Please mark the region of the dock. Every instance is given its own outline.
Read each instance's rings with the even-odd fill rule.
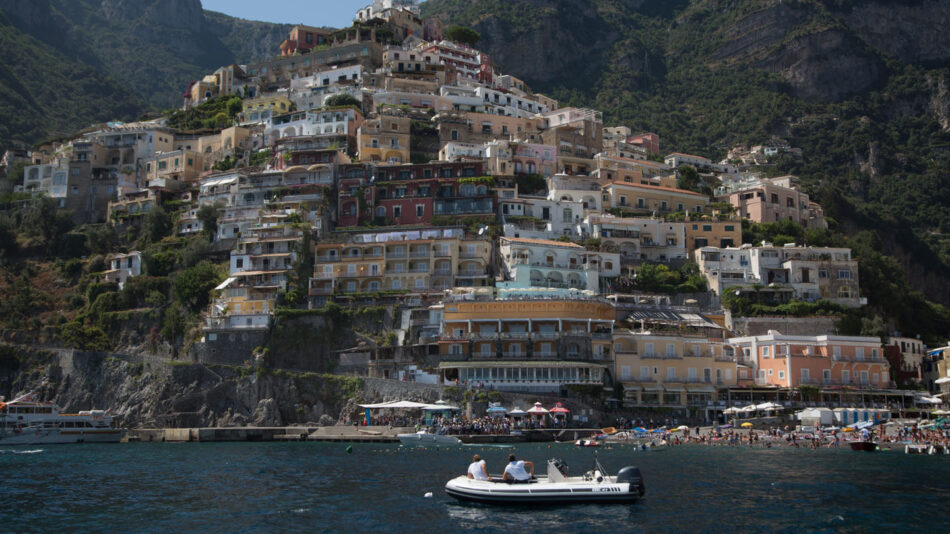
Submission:
[[[298,441],[364,443],[398,443],[397,434],[415,433],[415,427],[366,426],[336,425],[332,426],[244,427],[168,428],[145,428],[128,430],[125,442],[275,442]],[[530,430],[509,434],[481,434],[456,436],[465,444],[504,444],[534,442],[548,442],[571,439],[576,431],[580,435],[589,435],[594,429],[571,429],[567,431],[555,430]]]

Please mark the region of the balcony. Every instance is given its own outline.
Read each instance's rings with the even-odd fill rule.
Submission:
[[[410,256],[410,257],[415,258],[428,258],[430,254],[428,249],[423,249],[425,250],[415,250],[411,251]]]
[[[450,276],[453,274],[451,269],[436,269],[433,273],[434,275],[439,276]]]
[[[403,251],[391,251],[386,254],[387,259],[402,259],[407,258],[407,254]]]
[[[423,266],[421,267],[417,266],[413,266],[415,267],[411,267],[408,271],[410,273],[428,273],[431,271],[430,270],[428,266]]]
[[[331,256],[323,255],[317,255],[315,260],[319,263],[324,263],[339,262],[340,260],[339,256],[335,255]]]
[[[322,280],[327,280],[336,278],[336,274],[333,272],[317,272],[313,274],[313,279]]]

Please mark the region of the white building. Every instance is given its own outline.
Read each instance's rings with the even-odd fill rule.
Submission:
[[[142,271],[141,253],[138,251],[133,251],[127,254],[119,254],[115,255],[110,258],[110,269],[103,273],[105,281],[118,283],[120,289],[124,288],[124,284],[128,278],[141,275]]]
[[[840,248],[797,246],[791,243],[781,247],[765,243],[761,246],[743,245],[738,248],[703,247],[695,251],[695,259],[709,284],[710,290],[719,295],[732,288],[751,288],[755,286],[766,286],[772,290],[791,292],[791,297],[806,301],[827,300],[844,306],[855,307],[866,304],[866,299],[859,296],[858,262],[852,259],[850,248]]]
[[[508,290],[529,290],[533,288],[549,288],[567,290],[584,290],[601,293],[600,278],[612,278],[620,275],[620,259],[618,254],[588,251],[582,246],[574,243],[539,239],[501,237],[499,249],[506,281],[496,283],[497,287]]]
[[[506,237],[548,239],[555,236],[566,236],[572,238],[581,238],[584,210],[582,202],[553,200],[548,198],[521,195],[516,192],[509,197],[499,198],[499,208],[503,224],[503,232]]]

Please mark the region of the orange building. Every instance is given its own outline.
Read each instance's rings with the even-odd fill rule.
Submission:
[[[513,299],[490,299],[474,293],[449,297],[440,304],[443,316],[442,330],[438,344],[441,358],[440,373],[448,383],[479,384],[489,388],[504,390],[557,392],[567,384],[600,385],[612,382],[611,374],[612,366],[611,339],[616,310],[607,300],[591,297],[532,297]]]

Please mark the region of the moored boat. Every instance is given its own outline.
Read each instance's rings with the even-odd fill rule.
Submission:
[[[112,417],[102,410],[81,411],[75,414],[60,413],[60,407],[52,403],[35,401],[32,394],[27,394],[7,403],[0,402],[0,445],[27,445],[94,442],[119,442],[125,433],[124,429],[114,428]]]
[[[623,467],[615,476],[610,476],[596,458],[592,469],[579,476],[567,476],[567,465],[558,459],[550,459],[547,464],[547,475],[535,477],[525,482],[504,482],[500,476],[493,476],[491,480],[475,480],[463,475],[448,481],[445,488],[447,494],[461,501],[501,505],[539,505],[589,503],[633,503],[645,494],[645,487],[639,468],[632,466]]]
[[[409,434],[398,434],[397,437],[401,444],[409,446],[457,446],[463,444],[460,440],[453,436],[441,434],[430,433],[424,430],[418,432]]]
[[[860,440],[862,441],[853,441],[849,443],[852,450],[857,451],[873,452],[879,449],[876,443],[872,441]]]

